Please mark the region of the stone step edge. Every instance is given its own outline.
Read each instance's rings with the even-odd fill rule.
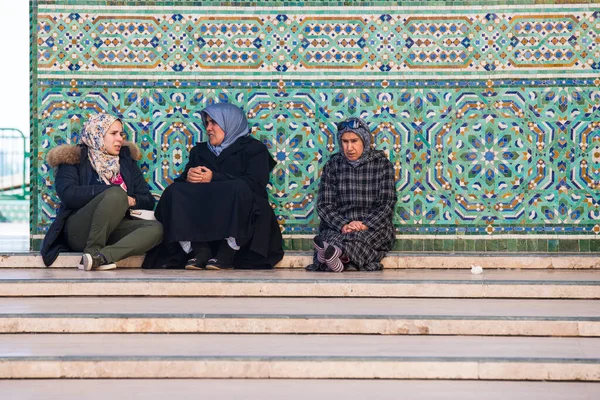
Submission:
[[[193,281],[169,280],[131,280],[115,278],[110,280],[50,280],[43,282],[23,280],[0,280],[0,297],[43,297],[100,296],[142,296],[163,297],[167,296],[188,297],[322,297],[443,298],[512,298],[535,299],[600,299],[600,282],[545,281],[541,282],[529,281],[455,281],[423,282],[406,280],[397,282],[381,281],[343,281],[310,279],[303,282],[297,280],[285,281],[249,281],[225,279],[221,280],[210,279]]]
[[[549,336],[572,337],[600,337],[600,317],[542,317],[502,316],[356,315],[315,315],[291,314],[287,315],[193,314],[110,314],[104,313],[82,314],[5,314],[0,317],[0,334],[39,333],[170,333],[245,334],[365,334],[388,335],[453,335],[476,336]]]
[[[397,357],[371,357],[287,356],[283,357],[271,356],[158,356],[154,357],[102,356],[51,356],[47,357],[16,356],[12,357],[0,357],[0,379],[101,378],[251,378],[346,379],[432,379],[577,381],[600,381],[600,359],[538,358],[521,358]]]
[[[474,254],[470,253],[407,253],[391,252],[381,261],[385,269],[469,269],[474,265],[478,265],[483,268],[528,269],[600,269],[600,258],[594,254],[567,254],[545,253],[541,254],[517,253]],[[20,253],[0,254],[0,268],[45,268],[41,257],[37,251],[27,253]],[[303,268],[312,262],[312,252],[300,251],[288,251],[281,262],[277,264],[275,268]],[[52,268],[75,268],[79,262],[81,257],[80,253],[64,253],[53,263]],[[140,268],[144,256],[133,256],[120,261],[116,264],[122,268]]]

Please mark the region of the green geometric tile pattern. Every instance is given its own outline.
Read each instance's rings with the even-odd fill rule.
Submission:
[[[386,8],[376,1],[368,7],[341,7],[339,2],[311,2],[321,7],[302,8],[298,1],[284,8],[235,7],[235,2],[141,2],[125,7],[119,2],[84,2],[75,7],[68,1],[46,1],[32,4],[32,64],[33,200],[32,235],[43,235],[55,214],[58,200],[52,188],[54,175],[43,159],[48,150],[59,144],[77,142],[83,121],[91,114],[105,110],[123,119],[127,135],[143,149],[142,170],[154,193],[160,193],[184,168],[189,148],[205,138],[198,111],[215,102],[234,102],[247,112],[253,135],[266,144],[277,162],[268,191],[289,248],[310,249],[306,234],[313,234],[318,227],[315,200],[322,166],[336,150],[335,122],[354,115],[368,120],[377,148],[385,151],[394,165],[398,200],[394,215],[397,234],[407,239],[398,241],[395,251],[596,252],[600,215],[600,6],[587,3],[520,8],[511,6],[463,7],[458,2],[403,8],[399,1]],[[529,240],[510,238],[505,235],[529,235]]]

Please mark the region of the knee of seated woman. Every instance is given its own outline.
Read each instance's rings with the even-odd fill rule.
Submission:
[[[102,201],[106,201],[114,205],[115,207],[122,206],[126,209],[129,207],[128,201],[127,194],[121,187],[115,186],[106,190],[102,193],[103,199]]]
[[[237,192],[247,192],[251,193],[252,192],[250,188],[246,182],[240,179],[232,179],[234,180],[223,181],[221,182],[225,185],[232,191]]]
[[[161,223],[157,221],[147,221],[148,223],[143,228],[143,234],[145,235],[154,242],[154,245],[156,245],[162,241],[163,235],[163,227]]]
[[[157,221],[148,221],[152,223],[148,228],[152,235],[162,238],[163,234],[163,228],[162,223],[161,223]]]

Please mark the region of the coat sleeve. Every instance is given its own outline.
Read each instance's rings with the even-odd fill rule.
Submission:
[[[339,208],[336,203],[337,191],[337,184],[336,173],[331,166],[331,162],[327,162],[324,168],[318,190],[317,211],[319,216],[326,224],[339,232],[345,224],[351,221],[338,212]]]
[[[362,222],[371,229],[377,230],[391,224],[392,222],[393,211],[397,198],[394,179],[393,168],[392,164],[386,159],[380,163],[377,176],[380,182],[376,200],[372,207],[372,210],[366,218]]]
[[[239,179],[245,182],[254,193],[262,197],[265,197],[265,189],[270,177],[270,155],[265,147],[257,151],[253,151],[246,154],[246,168],[243,174],[239,176],[221,172],[213,172],[213,181],[218,181]]]
[[[149,189],[149,185],[144,178],[142,173],[135,160],[131,159],[131,166],[134,185],[134,196],[136,200],[136,204],[134,209],[138,209],[153,210],[154,208],[155,200],[151,193]]]
[[[77,165],[60,164],[57,169],[55,184],[57,194],[64,206],[71,209],[79,209],[85,205],[99,194],[111,187],[107,185],[79,185],[79,170]]]

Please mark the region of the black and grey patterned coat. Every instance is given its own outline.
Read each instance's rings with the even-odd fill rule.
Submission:
[[[397,199],[394,180],[393,166],[382,151],[373,150],[361,158],[356,167],[350,165],[343,153],[336,153],[325,165],[320,182],[317,201],[317,209],[320,219],[319,235],[327,242],[341,248],[344,254],[361,269],[376,269],[372,264],[377,264],[391,248],[395,238],[392,220],[394,206]],[[352,221],[360,221],[367,226],[369,230],[342,234],[341,227]]]

